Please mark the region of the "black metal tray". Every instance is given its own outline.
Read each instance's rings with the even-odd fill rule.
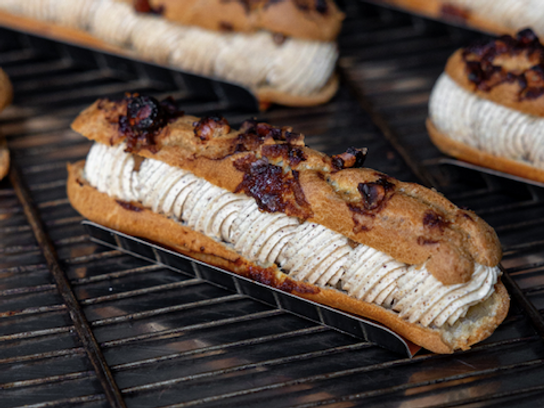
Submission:
[[[401,355],[411,358],[421,349],[382,325],[293,295],[251,280],[220,268],[212,266],[152,243],[114,230],[89,221],[83,221],[86,230],[93,241],[114,249],[118,249],[133,256],[139,257],[152,262],[169,267],[177,272],[214,284],[270,305],[335,329],[365,341],[370,342]]]

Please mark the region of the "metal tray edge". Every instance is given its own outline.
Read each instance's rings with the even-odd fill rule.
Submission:
[[[421,349],[386,327],[374,322],[296,296],[278,289],[267,286],[223,269],[209,265],[158,245],[120,232],[84,219],[82,223],[92,241],[154,263],[161,264],[170,269],[227,289],[248,297],[257,301],[265,303],[363,340],[370,342],[395,353],[411,358]]]

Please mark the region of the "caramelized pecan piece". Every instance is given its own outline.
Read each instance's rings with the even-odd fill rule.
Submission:
[[[228,122],[225,118],[221,117],[204,117],[198,121],[193,123],[194,129],[194,133],[196,137],[200,138],[201,141],[206,141],[211,139],[217,137],[225,135],[229,133],[231,128]]]
[[[544,47],[531,29],[526,29],[519,32],[515,38],[508,35],[503,36],[491,41],[476,43],[465,48],[462,55],[465,61],[468,78],[478,89],[486,92],[503,83],[511,83],[517,81],[520,87],[519,100],[534,99],[544,94]]]
[[[243,192],[247,195],[254,198],[261,210],[269,212],[283,212],[290,216],[295,216],[304,219],[311,217],[313,213],[309,204],[306,200],[298,178],[299,174],[294,169],[288,172],[284,172],[283,168],[269,163],[268,159],[264,158],[258,159],[252,154],[236,160],[233,164],[236,169],[244,173],[243,179],[239,186],[236,188],[235,193]]]
[[[178,110],[173,99],[169,98],[161,102],[150,96],[134,94],[125,97],[126,105],[126,115],[120,115],[118,119],[119,133],[126,138],[127,148],[128,152],[136,151],[142,148],[147,148],[153,151],[157,150],[157,143],[156,138],[164,127],[170,122],[183,115],[184,113]]]
[[[360,148],[350,147],[343,153],[336,155],[332,155],[332,163],[335,169],[339,170],[347,168],[362,168],[364,164],[366,157],[368,148],[358,149]]]
[[[303,150],[297,147],[293,146],[289,144],[277,144],[273,145],[269,145],[263,146],[262,150],[262,154],[268,158],[278,158],[280,157],[290,165],[290,166],[295,167],[302,161],[307,160],[307,157]]]
[[[141,13],[162,14],[164,11],[164,6],[159,6],[161,7],[155,8],[151,7],[149,0],[133,0],[133,3],[135,11]]]
[[[381,176],[376,182],[359,183],[357,188],[362,198],[362,203],[365,210],[369,211],[380,210],[386,204],[386,199],[392,195],[387,193],[394,192],[395,185],[387,180],[386,176]]]
[[[451,223],[445,219],[443,215],[439,214],[433,210],[429,210],[425,212],[423,219],[423,226],[433,229],[437,229],[442,233]]]

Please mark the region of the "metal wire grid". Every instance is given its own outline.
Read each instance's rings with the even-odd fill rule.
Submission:
[[[210,285],[198,284],[166,269],[90,243],[65,197],[65,161],[83,158],[90,143],[66,129],[76,112],[90,99],[130,89],[165,95],[168,90],[157,85],[78,65],[54,53],[40,54],[16,35],[1,44],[0,60],[14,79],[17,95],[14,106],[2,115],[2,128],[8,139],[21,182],[0,184],[0,396],[1,406],[55,407],[60,406],[102,407],[111,406],[146,407],[225,406],[338,406],[501,406],[515,400],[518,406],[532,406],[542,398],[542,340],[528,320],[526,312],[515,303],[508,319],[489,340],[469,351],[451,356],[422,355],[412,360],[402,359],[382,349]],[[377,16],[374,8],[361,11],[358,3],[350,3],[351,16],[342,39],[344,76],[349,83],[329,105],[304,109],[275,109],[259,116],[277,125],[288,124],[307,134],[311,146],[334,153],[351,144],[370,146],[369,165],[406,180],[415,178],[349,93],[353,92],[370,112],[370,116],[401,148],[399,154],[433,152],[422,132],[408,131],[407,124],[417,128],[417,119],[424,117],[424,98],[430,87],[387,89],[399,110],[380,102],[379,96],[386,98],[379,86],[391,80],[379,75],[389,46],[402,47],[403,40],[410,41],[412,55],[445,54],[456,46],[455,36],[443,34],[440,50],[427,50],[436,34],[403,17],[392,14]],[[521,225],[528,210],[538,214],[538,190],[470,173],[433,163],[435,153],[426,166],[414,170],[440,181],[440,187],[458,202],[468,203],[496,226],[506,217],[509,222],[498,225],[501,235],[517,237],[517,245],[507,246],[505,265],[522,287],[539,287],[542,262],[535,239]],[[54,258],[70,281],[77,300],[100,347],[95,357],[87,341],[78,336],[68,307],[58,291],[46,259],[22,210],[32,203],[44,225],[45,238],[51,239]],[[180,99],[187,111],[199,115],[217,110],[235,124],[249,115],[211,100]],[[396,62],[391,69],[401,84],[422,73],[416,68],[407,75]],[[14,186],[29,194],[29,202],[17,200]],[[52,84],[47,90],[34,88],[31,81]],[[538,308],[539,293],[525,292]],[[103,377],[109,370],[115,382],[113,389]],[[94,357],[106,365],[102,371],[91,363]],[[374,38],[381,38],[384,49],[380,54]],[[491,193],[505,201],[495,202],[488,199]],[[364,78],[369,72],[378,75],[378,80]]]

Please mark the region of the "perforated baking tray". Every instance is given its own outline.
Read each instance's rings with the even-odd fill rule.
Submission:
[[[42,54],[57,54],[68,64],[75,64],[79,66],[99,69],[104,72],[120,73],[125,78],[133,77],[149,84],[159,84],[177,92],[178,98],[191,99],[199,98],[208,100],[215,99],[225,108],[238,109],[253,111],[259,111],[259,103],[255,95],[247,88],[239,84],[189,72],[169,66],[160,65],[140,58],[134,53],[122,53],[95,45],[82,43],[75,40],[64,39],[60,41],[46,31],[42,30],[26,31],[14,24],[6,27],[7,17],[0,11],[0,36],[5,40],[15,38],[30,49]]]
[[[86,230],[93,241],[101,244],[170,268],[178,272],[222,287],[232,291],[327,326],[410,358],[414,356],[421,348],[406,340],[386,327],[371,321],[327,307],[251,280],[220,268],[209,265],[152,243],[111,229],[90,221],[83,221]]]
[[[425,129],[429,93],[449,54],[480,35],[355,0],[344,1],[347,18],[340,39],[341,90],[327,105],[293,109],[275,106],[263,113],[231,108],[226,100],[175,91],[169,83],[149,81],[145,70],[130,64],[131,71],[100,69],[96,61],[74,65],[63,53],[64,45],[36,46],[25,34],[0,29],[0,65],[10,74],[16,90],[14,104],[0,115],[0,126],[9,143],[15,170],[0,186],[0,407],[66,408],[249,407],[267,408],[366,407],[501,407],[534,408],[544,400],[544,188],[437,161],[442,155],[431,143]],[[435,188],[458,205],[472,209],[495,228],[503,245],[504,280],[513,299],[509,315],[492,336],[469,350],[441,356],[423,351],[409,358],[226,289],[191,278],[165,266],[90,241],[79,216],[71,207],[65,194],[66,162],[83,159],[91,143],[68,129],[74,116],[97,98],[116,96],[128,91],[162,97],[173,93],[181,108],[197,117],[218,113],[236,127],[251,115],[278,126],[288,125],[305,134],[310,147],[335,155],[351,145],[370,148],[367,164],[399,179],[422,182]],[[35,217],[24,216],[32,206]],[[15,190],[27,192],[19,199]]]

